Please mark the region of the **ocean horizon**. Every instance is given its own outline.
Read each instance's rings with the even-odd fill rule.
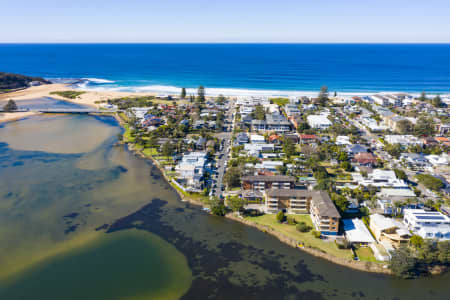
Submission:
[[[330,92],[336,92],[341,95],[360,95],[376,93],[403,92],[417,94],[423,91],[432,94],[450,94],[450,44],[377,44],[327,43],[183,43],[120,44],[106,43],[97,44],[82,43],[78,44],[0,44],[0,71],[44,77],[56,81],[79,80],[75,86],[82,89],[175,94],[184,86],[189,94],[194,94],[199,85],[205,86],[208,95],[261,96],[287,96],[316,95],[322,85],[329,86]]]

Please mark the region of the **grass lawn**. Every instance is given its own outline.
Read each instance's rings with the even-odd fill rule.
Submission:
[[[150,156],[154,156],[158,155],[158,152],[156,148],[145,148],[142,152],[145,154],[143,155]]]
[[[252,217],[244,217],[248,220],[259,224],[268,226],[277,231],[291,238],[298,240],[298,242],[302,242],[305,246],[319,249],[334,256],[342,258],[350,259],[352,258],[352,254],[350,250],[339,249],[334,242],[326,242],[320,239],[315,238],[310,232],[304,233],[298,231],[294,225],[281,224],[277,222],[275,214],[267,214],[262,216]],[[314,228],[311,219],[309,215],[292,215],[296,220],[298,222],[304,222],[308,225]]]
[[[377,262],[372,251],[369,247],[361,247],[357,249],[355,249],[356,254],[361,261]]]
[[[270,101],[274,102],[273,103],[278,105],[279,106],[283,106],[289,103],[289,99],[287,98],[270,98]]]
[[[124,122],[128,122],[129,120],[128,116],[123,112],[119,112],[119,114],[118,112],[119,116]]]
[[[209,199],[209,197],[208,196],[204,196],[198,193],[192,193],[186,192],[181,189],[176,185],[171,182],[169,183],[178,191],[182,194],[183,194],[186,199],[187,200],[200,201],[198,202],[206,203]]]

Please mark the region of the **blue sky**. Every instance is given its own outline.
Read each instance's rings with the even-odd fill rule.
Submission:
[[[450,0],[444,0],[293,0],[224,0],[220,1],[192,0],[188,1],[174,0],[70,0],[54,0],[22,1],[0,0],[0,27],[0,42],[446,42],[450,42]]]

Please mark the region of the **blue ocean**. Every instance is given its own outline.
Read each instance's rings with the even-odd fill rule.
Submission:
[[[208,94],[243,95],[249,94],[288,95],[302,94],[307,92],[315,93],[324,85],[339,93],[366,93],[396,91],[415,93],[422,92],[450,94],[450,44],[0,44],[0,71],[39,76],[51,79],[85,79],[78,85],[83,88],[167,93],[178,93],[181,87],[186,87],[192,94],[199,85],[205,86]]]

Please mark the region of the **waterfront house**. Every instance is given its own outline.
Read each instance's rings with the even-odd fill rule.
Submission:
[[[344,219],[342,220],[344,228],[344,234],[347,241],[352,245],[365,246],[371,243],[374,243],[375,241],[371,234],[362,220],[355,218],[353,219]]]
[[[384,244],[387,243],[390,247],[385,248],[398,248],[402,244],[407,244],[411,236],[411,235],[406,227],[400,222],[391,218],[389,218],[379,214],[371,214],[370,217],[370,228],[373,233],[378,241]]]
[[[430,211],[426,211],[422,209],[404,209],[404,215],[403,222],[410,230],[424,238],[436,239],[443,240],[450,240],[450,218],[440,212]]]
[[[339,231],[339,222],[341,217],[334,204],[327,193],[324,191],[315,191],[312,196],[310,204],[310,212],[311,218],[316,229],[325,235],[337,235]]]
[[[310,203],[312,196],[312,191],[305,190],[287,189],[273,189],[265,191],[265,209],[266,213],[276,213],[281,210],[285,211],[288,214],[305,214],[309,213],[309,209]]]
[[[275,176],[245,176],[241,178],[242,184],[242,189],[247,190],[255,190],[262,191],[270,189],[293,189],[296,181],[294,177],[288,176],[277,175]]]

